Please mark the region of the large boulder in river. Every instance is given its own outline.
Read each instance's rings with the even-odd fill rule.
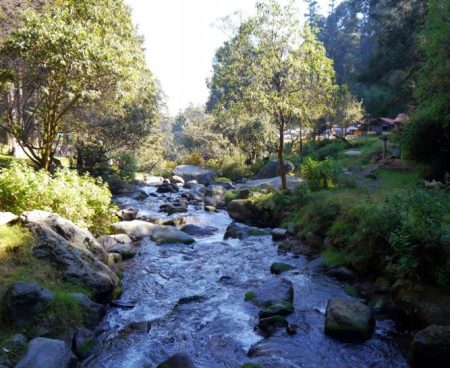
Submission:
[[[20,215],[21,222],[33,232],[37,229],[45,228],[50,230],[65,239],[71,247],[84,251],[86,250],[101,258],[106,256],[103,248],[89,231],[82,229],[70,221],[62,217],[57,214],[39,210],[32,210],[34,211],[25,212]]]
[[[157,366],[157,368],[194,368],[194,366],[190,358],[187,354],[183,353],[177,353],[166,360]]]
[[[208,169],[204,169],[197,166],[191,165],[178,165],[174,170],[174,174],[183,178],[185,182],[191,181],[192,180],[196,180],[197,182],[206,186],[213,184],[215,181],[215,175],[213,171]]]
[[[278,315],[283,316],[292,313],[294,309],[293,306],[294,291],[292,282],[284,278],[279,279],[272,279],[264,283],[260,286],[252,293],[252,297],[249,299],[252,303],[261,308],[259,314],[260,318],[266,318]]]
[[[180,230],[192,236],[202,237],[203,236],[210,236],[215,234],[218,230],[218,228],[211,226],[202,227],[194,224],[188,224],[184,226],[183,226]]]
[[[252,227],[240,223],[234,222],[227,226],[227,228],[224,234],[224,241],[230,238],[235,239],[245,239],[251,236],[258,236],[267,235],[271,232],[268,230]]]
[[[125,209],[122,209],[116,212],[116,214],[119,218],[120,220],[125,221],[130,221],[136,219],[138,213],[138,209],[134,208],[129,208]]]
[[[177,243],[188,244],[195,242],[195,240],[188,234],[183,232],[172,226],[157,226],[149,237],[158,244],[173,244]]]
[[[149,236],[152,232],[158,225],[144,221],[140,220],[135,220],[131,221],[122,221],[117,223],[113,225],[114,228],[117,233],[124,233],[133,239],[137,239],[142,238],[146,236]]]
[[[25,355],[15,367],[16,368],[76,368],[78,365],[78,360],[73,353],[68,344],[63,341],[39,337],[32,340]]]
[[[217,185],[209,185],[205,190],[205,197],[204,199],[205,205],[216,207],[222,207],[225,205],[224,200],[224,198],[226,190],[223,186]]]
[[[273,160],[271,160],[266,164],[262,167],[255,177],[255,179],[265,179],[272,178],[276,177],[280,175],[280,167],[278,158]],[[295,169],[294,165],[290,162],[285,160],[284,165],[286,173],[287,174],[294,172]]]
[[[441,368],[445,368],[449,366],[450,360],[450,326],[445,326],[431,325],[416,334],[410,348],[410,355],[412,366],[418,368],[426,367]]]
[[[340,298],[333,298],[328,301],[325,316],[325,333],[330,336],[343,340],[352,341],[363,341],[369,339],[373,334],[375,326],[375,321],[373,313],[370,307],[359,301]]]
[[[12,284],[6,291],[3,302],[6,314],[10,322],[15,326],[19,326],[33,321],[52,301],[54,297],[53,293],[34,282],[29,282],[19,281]]]

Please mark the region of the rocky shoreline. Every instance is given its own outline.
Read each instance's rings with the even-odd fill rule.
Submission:
[[[87,357],[96,340],[96,328],[107,311],[107,306],[125,308],[132,306],[117,300],[120,281],[117,275],[123,268],[123,262],[134,257],[138,253],[139,243],[144,237],[148,237],[157,244],[190,244],[196,241],[193,237],[210,236],[218,230],[212,226],[203,227],[184,223],[183,217],[177,215],[187,213],[189,205],[209,211],[227,208],[231,217],[241,222],[232,222],[225,231],[224,239],[245,239],[252,236],[269,235],[277,242],[281,252],[288,252],[295,257],[305,253],[307,246],[294,236],[290,229],[254,227],[240,223],[277,226],[280,221],[275,221],[270,206],[261,207],[248,200],[250,192],[247,188],[233,191],[234,185],[227,183],[215,183],[213,174],[200,170],[197,177],[190,167],[185,182],[182,170],[169,180],[164,180],[158,185],[157,194],[149,193],[143,188],[132,195],[140,201],[154,195],[166,200],[161,206],[160,211],[172,216],[168,219],[141,215],[137,208],[123,208],[116,213],[120,220],[114,227],[115,234],[94,238],[92,234],[55,214],[42,211],[30,211],[17,216],[4,214],[5,223],[18,222],[30,230],[35,238],[32,254],[34,258],[46,260],[67,281],[81,285],[88,290],[92,299],[81,293],[75,293],[71,295],[82,309],[84,325],[66,332],[65,339],[59,340],[36,336],[29,342],[27,351],[16,366],[20,368],[71,368]],[[311,267],[355,288],[369,303],[339,298],[330,298],[326,306],[324,333],[335,339],[350,342],[366,341],[374,334],[375,318],[386,316],[395,318],[397,313],[402,310],[399,301],[408,300],[402,296],[402,285],[389,286],[360,280],[355,272],[345,267],[327,268],[319,257],[311,261]],[[299,327],[290,323],[285,317],[294,312],[294,290],[290,281],[282,277],[283,273],[296,268],[288,263],[273,263],[269,271],[278,277],[245,295],[247,301],[259,308],[258,321],[255,327],[266,339],[279,329],[285,329],[288,335],[296,333]],[[418,368],[433,361],[433,367],[443,367],[449,359],[450,327],[439,324],[447,311],[425,304],[422,310],[421,330],[415,334],[409,352],[411,362]],[[40,316],[52,302],[55,295],[35,282],[19,281],[12,284],[4,294],[2,302],[2,318],[7,319],[10,325],[18,327],[39,322]],[[176,354],[157,367],[193,367],[191,360],[185,354]],[[18,333],[15,338],[25,345],[26,337]],[[226,201],[227,190],[234,196],[231,201]],[[166,193],[177,194],[165,198]],[[415,314],[420,304],[415,303]],[[251,348],[248,355],[256,354]]]

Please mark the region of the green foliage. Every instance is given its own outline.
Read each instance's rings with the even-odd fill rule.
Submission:
[[[387,258],[388,263],[386,267],[387,272],[393,274],[396,278],[411,279],[415,279],[418,275],[418,268],[419,264],[418,255],[416,254],[418,246],[411,242],[411,236],[403,229],[390,232],[389,243],[393,251],[393,255]]]
[[[217,159],[212,159],[205,162],[205,166],[211,168],[215,171],[217,175],[229,178],[234,181],[240,180],[244,177],[248,177],[253,175],[254,173],[251,167],[245,163],[245,157],[237,151],[235,150],[228,155],[224,155]]]
[[[254,291],[249,291],[245,293],[244,300],[246,301],[250,301],[256,298],[256,295]]]
[[[126,152],[122,152],[118,155],[117,159],[117,168],[119,176],[124,179],[128,181],[133,181],[138,168],[135,156],[133,154]]]
[[[404,147],[408,157],[424,165],[426,175],[432,178],[443,179],[446,173],[450,173],[450,164],[448,158],[450,154],[450,113],[448,107],[450,103],[450,66],[448,52],[450,45],[450,5],[448,1],[442,0],[430,0],[428,4],[428,13],[426,23],[421,35],[421,50],[425,60],[419,72],[419,78],[415,94],[419,107],[413,117],[411,122],[407,125],[404,137]]]
[[[148,82],[150,72],[146,69],[144,54],[141,43],[132,22],[129,8],[122,1],[110,0],[69,0],[40,12],[28,11],[25,15],[21,25],[4,44],[0,52],[1,57],[1,67],[11,71],[14,80],[7,86],[6,94],[11,90],[22,92],[15,94],[12,100],[0,106],[0,112],[3,118],[2,126],[19,140],[28,150],[29,158],[40,167],[49,168],[63,133],[69,130],[72,132],[80,127],[80,108],[88,105],[95,101],[99,103],[109,102],[111,108],[133,102],[134,98],[142,92],[142,85],[152,84],[154,90],[154,82]],[[15,109],[17,104],[29,113],[25,120]],[[67,116],[77,110],[77,118],[72,118],[68,127]],[[38,135],[42,144],[36,145],[34,140]]]
[[[306,120],[318,118],[328,110],[328,101],[334,88],[334,73],[331,60],[327,58],[324,47],[318,40],[314,32],[308,27],[301,28],[297,12],[292,2],[283,7],[274,0],[256,3],[257,15],[238,25],[232,38],[217,52],[213,67],[214,73],[210,85],[213,114],[220,116],[224,112],[237,120],[246,110],[269,118],[277,132],[279,140],[278,151],[282,162],[284,151],[284,130],[291,125],[303,125]],[[285,174],[281,173],[283,190],[287,190]],[[249,63],[250,58],[253,62]]]
[[[2,210],[19,214],[25,211],[39,209],[57,213],[84,228],[91,230],[96,234],[107,233],[111,224],[114,220],[114,209],[111,203],[111,194],[106,184],[87,176],[79,176],[76,172],[66,169],[58,170],[53,176],[44,170],[34,171],[31,167],[19,164],[13,164],[10,168],[0,171],[0,205]]]
[[[8,226],[4,225],[0,227],[0,257],[5,253],[17,251],[19,247],[25,247],[30,246],[33,240],[29,232],[19,225]]]
[[[330,158],[326,158],[325,160],[321,161],[316,161],[310,158],[307,158],[301,167],[301,176],[305,179],[307,183],[309,188],[314,191],[325,189],[330,189],[335,187],[337,180],[338,168],[334,160]]]

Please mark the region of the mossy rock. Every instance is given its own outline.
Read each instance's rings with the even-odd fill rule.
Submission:
[[[272,274],[278,275],[282,273],[290,270],[295,269],[295,266],[290,265],[290,264],[278,262],[274,262],[270,267],[270,270]]]
[[[261,318],[259,321],[258,326],[262,332],[265,336],[265,337],[269,337],[278,327],[287,328],[289,324],[286,318],[282,316],[278,315],[277,315],[265,318]]]
[[[339,298],[333,298],[328,301],[325,316],[325,333],[330,336],[334,337],[341,340],[352,341],[363,341],[369,339],[373,334],[375,326],[375,321],[373,313],[370,307],[358,301]]]
[[[278,245],[278,250],[282,252],[288,252],[292,250],[292,244],[285,242],[283,242]]]
[[[246,301],[250,301],[254,299],[255,299],[256,295],[254,291],[249,291],[245,293],[244,300]]]
[[[273,301],[268,305],[262,308],[259,313],[259,317],[262,318],[266,318],[275,316],[279,315],[280,316],[284,316],[289,314],[293,312],[294,308],[292,302],[284,300],[276,300],[278,301]]]

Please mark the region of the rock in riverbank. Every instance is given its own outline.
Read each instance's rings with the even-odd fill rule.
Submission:
[[[49,305],[54,298],[53,293],[34,282],[18,281],[11,285],[6,292],[3,301],[6,313],[9,320],[13,325],[18,326],[23,325],[36,319],[41,312]]]
[[[25,355],[16,366],[15,368],[76,368],[78,365],[78,361],[68,345],[63,341],[39,337],[32,340]]]
[[[445,368],[449,366],[450,360],[450,326],[444,326],[432,325],[416,333],[410,349],[411,364],[416,368],[430,367],[437,368]]]
[[[334,337],[338,339],[347,340],[363,341],[369,339],[373,334],[375,326],[375,321],[373,313],[370,307],[358,301],[339,298],[333,298],[328,301],[325,316],[325,333],[330,336]]]

